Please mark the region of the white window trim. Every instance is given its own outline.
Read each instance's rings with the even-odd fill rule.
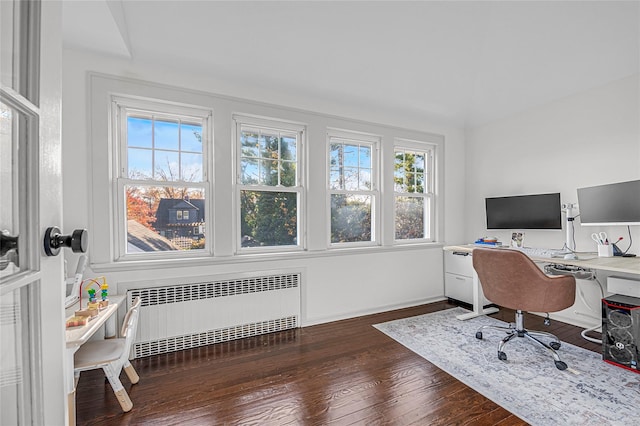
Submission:
[[[208,242],[205,249],[136,253],[127,253],[126,196],[124,196],[126,185],[157,186],[171,186],[197,188],[202,188],[205,192],[205,223],[213,223],[213,184],[210,178],[213,174],[213,133],[212,122],[213,114],[212,110],[193,106],[188,106],[160,100],[155,100],[117,95],[111,95],[111,146],[113,154],[111,176],[113,195],[115,199],[113,205],[115,210],[112,215],[114,233],[112,243],[115,262],[124,261],[141,261],[165,259],[176,259],[198,257],[213,257],[213,236],[206,235]],[[131,179],[127,177],[127,124],[126,119],[128,111],[153,112],[155,116],[171,118],[181,118],[202,121],[202,139],[203,175],[202,182],[141,180]]]
[[[326,235],[327,247],[330,249],[343,249],[350,248],[379,246],[382,244],[381,221],[381,196],[380,192],[381,160],[380,150],[381,150],[382,137],[378,135],[354,131],[332,128],[328,128],[326,139],[326,156],[325,160],[326,176],[326,183],[325,181],[327,213]],[[336,190],[330,189],[330,158],[331,152],[330,148],[333,138],[341,140],[353,142],[357,144],[367,144],[371,146],[372,182],[372,189],[368,191]],[[331,242],[331,196],[334,194],[347,194],[372,196],[371,215],[372,213],[372,236],[371,241],[347,242],[343,242],[335,243]]]
[[[425,166],[426,171],[425,178],[428,184],[425,188],[426,192],[417,194],[413,193],[397,192],[393,185],[393,231],[394,245],[403,245],[435,242],[436,236],[436,191],[437,186],[435,166],[437,163],[436,159],[437,145],[432,143],[405,139],[396,138],[394,141],[393,155],[395,168],[395,153],[397,149],[421,152],[426,153]],[[395,234],[396,216],[395,199],[400,196],[423,198],[428,202],[428,217],[425,217],[429,224],[427,229],[428,237],[417,239],[397,239]]]
[[[248,254],[294,252],[306,250],[306,208],[305,152],[307,132],[307,124],[273,118],[269,118],[243,114],[234,114],[232,118],[233,122],[233,136],[232,141],[234,145],[233,178],[233,215],[234,219],[233,240],[234,253],[237,255]],[[243,156],[239,139],[243,127],[258,130],[270,130],[297,133],[296,162],[296,186],[289,187],[281,186],[245,185],[240,183],[240,163]],[[240,193],[244,190],[251,190],[265,192],[289,192],[297,194],[297,238],[298,244],[294,245],[267,246],[257,247],[242,247],[241,222]]]
[[[86,135],[71,131],[74,146],[81,148],[66,156],[73,161],[83,161],[83,153],[87,158],[87,182],[78,182],[78,198],[88,203],[85,220],[84,202],[69,208],[74,210],[67,218],[73,222],[87,221],[89,232],[89,258],[92,270],[96,272],[125,271],[145,271],[157,268],[190,268],[195,266],[205,268],[215,265],[251,264],[256,261],[275,261],[335,256],[337,250],[347,255],[413,250],[421,246],[428,249],[441,246],[445,234],[444,213],[444,184],[447,148],[444,135],[303,110],[227,96],[221,96],[205,91],[88,71],[88,113],[87,135],[89,139],[85,154],[81,139]],[[163,260],[161,251],[147,260],[137,258],[129,261],[116,258],[118,229],[114,228],[117,196],[114,187],[114,162],[120,161],[114,154],[114,133],[111,99],[115,97],[137,100],[143,108],[146,100],[154,104],[156,100],[176,108],[196,106],[202,110],[217,113],[215,128],[210,127],[209,184],[208,197],[210,204],[207,214],[208,245],[215,254],[189,252],[188,258],[173,256]],[[233,115],[237,113],[260,126],[260,121],[273,117],[282,125],[307,126],[298,164],[305,185],[302,204],[306,213],[300,217],[305,249],[296,252],[288,251],[237,253],[235,228],[235,147],[226,144],[235,143]],[[380,193],[376,210],[378,220],[380,244],[363,247],[352,245],[328,248],[330,222],[327,218],[326,196],[327,180],[326,174],[327,160],[324,165],[317,161],[327,156],[327,145],[321,141],[328,131],[339,131],[342,129],[351,135],[383,135],[378,154],[378,186]],[[436,148],[434,176],[436,205],[433,210],[435,231],[432,243],[394,245],[393,216],[393,158],[386,154],[392,149],[395,138],[433,143]],[[226,119],[219,111],[229,113]],[[217,167],[214,177],[214,157]],[[457,140],[454,136],[454,148]]]

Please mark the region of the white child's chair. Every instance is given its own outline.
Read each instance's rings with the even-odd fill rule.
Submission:
[[[139,382],[139,376],[129,361],[130,349],[136,334],[141,300],[138,296],[124,318],[121,331],[121,338],[90,341],[82,345],[74,355],[74,373],[76,385],[82,371],[102,368],[124,412],[130,411],[134,405],[118,377],[123,369],[133,385]]]

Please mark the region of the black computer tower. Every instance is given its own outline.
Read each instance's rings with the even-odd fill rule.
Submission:
[[[640,373],[638,364],[640,360],[638,345],[640,345],[640,298],[616,294],[602,299],[602,342],[603,358],[605,362],[615,365]]]

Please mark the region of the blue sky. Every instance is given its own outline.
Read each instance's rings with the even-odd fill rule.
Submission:
[[[159,120],[154,120],[150,118],[128,117],[127,121],[128,167],[129,177],[136,177],[141,176],[151,179],[161,180],[162,176],[173,177],[172,180],[182,180],[198,182],[203,180],[202,170],[203,158],[202,144],[195,134],[202,135],[202,126],[177,121]]]

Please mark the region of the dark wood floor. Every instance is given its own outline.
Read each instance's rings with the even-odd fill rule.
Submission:
[[[479,425],[522,425],[526,423],[372,327],[376,323],[447,309],[454,306],[445,301],[432,304],[372,315],[179,352],[134,360],[133,364],[140,376],[139,384],[131,385],[124,373],[120,377],[134,404],[132,411],[123,413],[101,371],[82,372],[77,391],[77,425],[287,425],[349,425],[353,424],[434,425],[468,424]],[[558,322],[544,328],[541,317],[527,315],[525,323],[529,329],[544,329],[556,334],[561,340],[599,352],[600,346],[580,338],[580,328]],[[502,309],[494,317],[513,322],[513,311]]]

